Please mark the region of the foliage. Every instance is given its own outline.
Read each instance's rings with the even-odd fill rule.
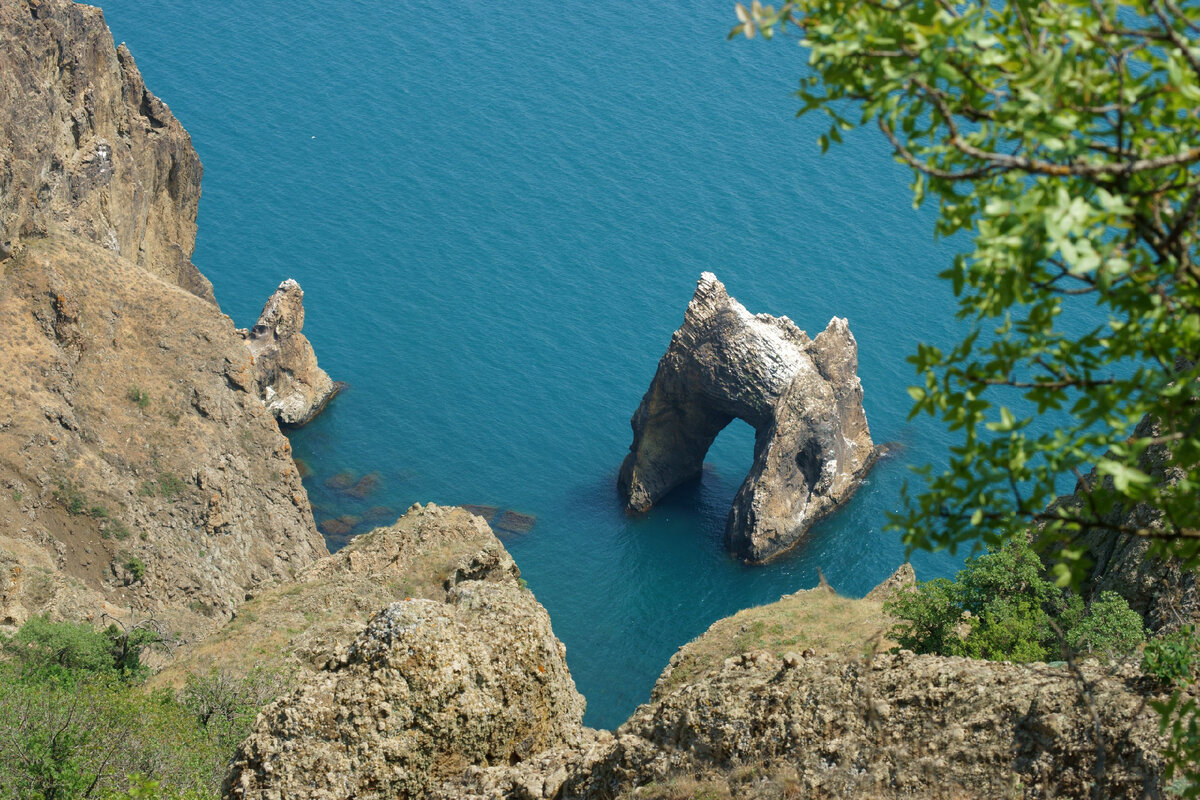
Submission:
[[[1181,686],[1195,679],[1200,671],[1200,642],[1197,638],[1194,626],[1189,625],[1176,632],[1156,638],[1147,644],[1143,652],[1142,668],[1145,673],[1156,678],[1165,686]]]
[[[949,351],[923,344],[912,359],[924,384],[913,388],[914,410],[938,416],[962,437],[944,473],[925,472],[924,492],[906,498],[906,511],[896,518],[910,546],[925,548],[1000,542],[1035,521],[1058,543],[1059,582],[1082,578],[1085,568],[1071,538],[1090,527],[1154,537],[1156,552],[1200,562],[1200,438],[1196,413],[1200,352],[1200,259],[1197,244],[1200,203],[1200,7],[1167,0],[1095,0],[954,4],[930,0],[790,0],[780,8],[740,7],[738,32],[771,34],[797,29],[812,69],[800,81],[801,114],[824,111],[834,122],[822,144],[840,140],[840,130],[874,122],[900,161],[913,169],[915,203],[931,198],[939,205],[938,234],[967,234],[973,246],[945,272],[971,330]],[[1161,531],[1113,522],[1112,508],[1142,502],[1163,510]],[[1155,481],[1140,459],[1152,445],[1164,446],[1184,473],[1177,481]],[[1050,505],[1065,478],[1080,477],[1094,462],[1100,479],[1081,485],[1086,501],[1076,507]],[[1039,414],[1060,410],[1070,414],[1057,428],[1037,434],[1029,426]],[[1135,431],[1147,414],[1161,424]]]
[[[132,556],[124,563],[124,567],[128,570],[134,582],[141,581],[146,574],[147,568],[143,560],[136,556]]]
[[[809,52],[809,69],[800,82],[801,115],[820,111],[832,120],[821,149],[858,125],[875,124],[899,161],[912,169],[915,205],[930,199],[938,206],[937,233],[971,242],[942,275],[951,283],[968,334],[948,350],[922,343],[912,358],[922,384],[911,388],[914,412],[937,416],[961,437],[944,472],[922,469],[923,490],[904,496],[904,510],[892,519],[912,549],[999,544],[1036,526],[1060,585],[1079,584],[1088,574],[1086,550],[1076,542],[1088,530],[1146,537],[1151,556],[1180,558],[1183,569],[1200,567],[1200,275],[1200,5],[1169,0],[1032,0],[971,4],[926,0],[786,0],[779,10],[756,2],[748,9],[739,4],[735,33],[773,35],[795,31]],[[1173,739],[1168,761],[1200,796],[1200,745],[1194,709],[1183,701],[1161,708]],[[1052,503],[1067,481],[1076,481],[1079,502]],[[1030,424],[1049,411],[1062,421],[1054,427]],[[1150,513],[1114,513],[1140,505]],[[1171,462],[1169,480],[1156,469]]]
[[[132,385],[127,392],[127,398],[141,409],[145,410],[148,406],[150,402],[150,397],[147,392],[135,385]]]
[[[144,679],[146,671],[140,660],[141,650],[162,640],[160,634],[151,628],[134,626],[127,630],[115,624],[100,632],[90,625],[68,622],[51,622],[47,617],[37,616],[27,621],[3,648],[25,672],[52,676],[60,680],[90,674],[102,675],[133,683]]]
[[[1142,618],[1120,595],[1110,591],[1103,591],[1089,606],[1088,613],[1073,626],[1068,644],[1076,652],[1111,655],[1132,653],[1145,639],[1145,631]]]
[[[1086,610],[1080,600],[1045,578],[1040,560],[1026,539],[1016,538],[980,557],[969,560],[953,581],[942,579],[921,582],[885,603],[885,610],[900,621],[889,634],[903,647],[918,652],[1023,662],[1048,660],[1069,653],[1087,653],[1112,658],[1128,656],[1145,640],[1141,617],[1117,594],[1105,591]]]
[[[64,506],[70,515],[77,516],[87,513],[87,498],[81,489],[72,481],[68,479],[60,479],[57,483],[57,489],[53,491],[52,496],[54,500]]]
[[[4,648],[9,658],[0,662],[0,800],[70,800],[93,797],[114,800],[214,800],[235,745],[246,736],[258,710],[284,688],[285,677],[260,669],[244,679],[217,672],[191,679],[179,697],[168,691],[147,692],[129,680],[131,659],[141,648],[135,643],[149,631],[136,625],[114,625],[106,631],[95,631],[80,625],[47,622],[41,618],[27,622]]]
[[[256,667],[243,678],[227,671],[214,669],[205,675],[189,675],[185,687],[180,696],[180,701],[206,731],[209,737],[230,753],[246,737],[258,712],[286,689],[289,675],[279,671]]]

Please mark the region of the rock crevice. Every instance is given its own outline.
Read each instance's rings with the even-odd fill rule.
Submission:
[[[702,275],[681,326],[674,334],[651,385],[631,421],[634,439],[619,476],[619,488],[631,512],[646,511],[675,487],[700,473],[704,456],[720,431],[738,417],[756,430],[754,462],[733,503],[726,526],[726,543],[735,554],[752,562],[765,561],[795,545],[811,525],[850,496],[876,456],[862,405],[862,387],[857,375],[857,345],[845,319],[836,318],[813,340],[788,318],[749,313],[710,272]]]

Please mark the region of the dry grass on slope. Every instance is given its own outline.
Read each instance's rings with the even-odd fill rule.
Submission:
[[[349,545],[300,572],[294,581],[268,589],[244,604],[232,621],[214,635],[179,653],[173,663],[150,680],[153,686],[181,686],[189,675],[219,668],[242,676],[258,666],[270,670],[319,669],[338,645],[351,642],[372,615],[393,602],[409,598],[444,599],[443,583],[463,556],[473,554],[495,540],[485,521],[459,508],[429,506],[412,509],[396,523],[355,538]]]
[[[717,621],[702,635],[680,649],[673,657],[655,687],[653,697],[658,698],[695,677],[720,667],[726,659],[746,653],[767,652],[780,659],[788,652],[802,653],[808,649],[818,654],[829,653],[850,657],[855,657],[893,647],[896,643],[885,636],[895,621],[883,612],[884,588],[898,579],[894,576],[865,598],[856,599],[840,596],[826,584],[785,596],[773,603],[745,610]]]

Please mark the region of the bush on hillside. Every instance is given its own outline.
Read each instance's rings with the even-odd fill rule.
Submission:
[[[884,606],[888,613],[900,620],[890,633],[900,647],[916,652],[1022,662],[1053,660],[1071,654],[1086,654],[1109,658],[1127,657],[1145,640],[1141,617],[1117,594],[1105,591],[1085,609],[1083,602],[1046,579],[1042,563],[1028,542],[1020,537],[969,561],[953,581],[942,579],[926,581],[898,594]]]

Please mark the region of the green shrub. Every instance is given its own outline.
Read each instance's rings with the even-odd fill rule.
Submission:
[[[138,557],[132,556],[124,563],[124,567],[128,570],[132,577],[134,582],[141,581],[145,576],[147,569],[143,560]]]
[[[53,623],[41,617],[28,620],[11,640],[0,640],[7,658],[0,658],[0,800],[70,800],[92,797],[104,800],[218,800],[222,779],[237,744],[247,736],[257,712],[286,688],[288,675],[259,669],[242,678],[215,671],[188,679],[187,686],[178,696],[167,690],[147,692],[129,676],[145,674],[137,655],[159,635],[138,625],[114,625],[102,632],[78,623]]]
[[[149,394],[134,384],[129,389],[127,393],[128,399],[137,405],[140,409],[145,410],[148,406],[150,402]]]
[[[105,527],[102,533],[102,538],[114,538],[119,541],[123,541],[129,538],[131,532],[125,524],[118,520],[111,520]]]
[[[83,515],[87,510],[87,501],[86,496],[82,491],[73,481],[64,478],[57,482],[58,488],[51,494],[54,500],[64,506],[69,513],[74,516]]]
[[[173,498],[182,492],[186,486],[185,482],[176,476],[168,473],[162,473],[158,479],[158,487],[162,495],[167,498]]]
[[[1043,565],[1027,540],[1017,539],[968,562],[953,580],[939,579],[923,582],[895,596],[884,608],[899,621],[890,633],[900,647],[917,652],[1023,662],[1048,660],[1072,653],[1086,653],[1115,659],[1131,654],[1145,638],[1141,619],[1117,593],[1104,592],[1086,609],[1078,596],[1070,595],[1045,578]]]
[[[1102,655],[1112,658],[1130,654],[1145,641],[1145,631],[1142,617],[1130,607],[1123,597],[1113,591],[1104,591],[1092,602],[1085,615],[1071,629],[1073,635],[1069,643],[1077,652]]]
[[[1165,686],[1181,686],[1195,679],[1200,673],[1200,643],[1197,639],[1195,628],[1190,625],[1174,633],[1155,638],[1148,642],[1143,652],[1142,665],[1143,672],[1157,679]]]
[[[28,620],[3,647],[13,663],[25,673],[50,676],[58,680],[76,680],[82,675],[107,675],[119,678],[127,683],[137,683],[144,679],[147,671],[140,661],[140,654],[145,648],[161,641],[159,634],[153,630],[135,625],[126,630],[115,624],[102,631],[87,624],[68,622],[51,622],[46,616],[37,616]]]

